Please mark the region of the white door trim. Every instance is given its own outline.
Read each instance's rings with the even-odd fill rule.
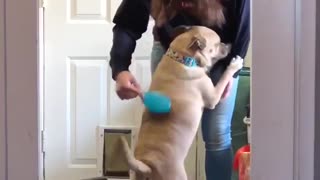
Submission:
[[[314,138],[314,134],[310,129],[314,122],[314,117],[308,113],[314,108],[311,98],[314,94],[304,94],[310,91],[309,87],[314,87],[314,75],[310,70],[314,62],[313,50],[315,45],[309,41],[314,35],[313,29],[308,29],[314,21],[315,9],[306,9],[312,6],[315,0],[297,0],[301,6],[302,23],[299,31],[295,32],[295,2],[288,0],[277,1],[257,0],[252,3],[253,9],[253,73],[253,96],[252,100],[253,112],[252,116],[253,134],[253,167],[252,180],[286,179],[291,178],[298,174],[297,179],[309,180],[307,174],[311,178],[313,172],[306,167],[314,167],[309,160],[314,157],[314,153],[308,153],[308,158],[304,160],[305,153],[313,151],[313,143],[306,141]],[[28,180],[37,180],[39,176],[39,151],[40,147],[39,134],[38,83],[38,64],[38,46],[37,42],[38,34],[38,0],[25,1],[13,0],[0,0],[1,3],[6,2],[6,35],[6,55],[5,59],[6,67],[6,80],[0,77],[1,85],[6,81],[7,97],[7,116],[5,120],[7,125],[6,144],[1,141],[0,147],[6,147],[8,159],[6,163],[7,180],[23,179]],[[309,79],[310,86],[300,86],[290,83],[298,78],[300,84],[305,83],[304,79]],[[294,46],[294,42],[300,42],[300,53],[295,55],[294,51],[298,46]],[[289,86],[278,89],[272,86],[287,82]],[[277,49],[271,48],[278,43],[288,45]],[[295,96],[300,105],[294,106],[291,99]],[[292,73],[296,70],[300,73],[296,76]],[[301,42],[296,41],[295,37],[300,37]],[[271,94],[270,90],[276,90],[275,94]],[[279,107],[284,113],[279,115]],[[263,93],[264,99],[257,96]],[[269,149],[269,147],[274,145],[276,149]],[[281,70],[290,72],[281,74]],[[293,112],[298,109],[299,115]],[[264,70],[271,67],[272,72],[270,76],[270,69]],[[270,48],[273,52],[268,51],[266,47]],[[303,163],[308,165],[303,169]],[[281,107],[276,103],[283,103]],[[293,92],[292,87],[297,88]],[[299,161],[293,161],[294,157]],[[276,122],[274,118],[279,118]],[[293,138],[298,131],[298,135]],[[289,99],[280,99],[285,97]]]
[[[39,53],[38,62],[38,91],[39,89],[38,96],[38,106],[39,110],[38,114],[39,120],[39,132],[40,134],[38,135],[39,139],[40,146],[39,163],[39,171],[40,169],[39,176],[39,180],[44,180],[45,176],[44,172],[44,168],[45,144],[44,122],[44,72],[45,68],[44,63],[44,15],[44,8],[43,6],[38,9],[39,14],[38,15],[38,30],[39,28],[38,35],[38,55]],[[43,4],[43,1],[41,1],[41,4]]]

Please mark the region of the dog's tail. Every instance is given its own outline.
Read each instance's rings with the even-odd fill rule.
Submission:
[[[150,167],[141,161],[137,160],[133,155],[131,151],[127,141],[125,137],[123,136],[121,136],[121,141],[124,151],[127,161],[128,164],[130,169],[137,173],[142,174],[147,177],[150,176],[150,175],[152,171]]]

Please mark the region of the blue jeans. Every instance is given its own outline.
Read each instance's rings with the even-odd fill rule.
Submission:
[[[207,180],[230,180],[232,173],[232,160],[231,137],[231,124],[232,116],[234,109],[237,89],[238,85],[238,78],[234,78],[233,85],[230,94],[226,99],[222,101],[216,106],[214,110],[205,109],[202,117],[202,122],[201,126],[206,149],[206,163],[205,161],[206,176]],[[154,72],[165,51],[159,42],[154,42],[151,55],[151,69],[152,73]]]

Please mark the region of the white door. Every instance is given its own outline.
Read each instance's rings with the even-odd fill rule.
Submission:
[[[141,109],[142,105],[138,99],[130,101],[120,101],[114,92],[115,87],[109,66],[109,53],[112,43],[112,19],[121,0],[47,0],[45,8],[45,91],[44,107],[45,147],[45,180],[76,180],[97,176],[97,164],[98,160],[96,142],[96,126],[101,125],[138,125],[140,121]],[[149,67],[152,39],[152,30],[153,23],[151,20],[148,30],[138,42],[136,50],[133,57],[134,61],[130,68],[144,88],[147,89],[151,78]],[[196,149],[194,146],[186,163],[190,180],[196,179]]]

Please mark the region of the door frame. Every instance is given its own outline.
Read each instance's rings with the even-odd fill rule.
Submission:
[[[0,0],[0,179],[4,179],[8,176],[6,175],[7,169],[6,171],[7,167],[6,168],[7,161],[6,154],[7,154],[5,145],[7,144],[6,139],[6,119],[6,113],[5,96],[6,92],[5,91],[5,59],[5,33],[4,22],[5,24],[4,17],[4,1]]]
[[[295,29],[296,27],[295,46],[295,101],[294,136],[294,175],[293,180],[305,179],[307,180],[312,179],[317,180],[316,174],[319,173],[318,169],[315,164],[318,156],[319,158],[320,149],[316,149],[316,136],[317,132],[320,128],[320,123],[316,123],[316,120],[319,114],[316,109],[316,104],[320,103],[320,91],[316,89],[317,82],[316,78],[320,71],[320,66],[316,67],[317,57],[319,54],[316,50],[318,41],[316,40],[320,35],[316,26],[320,24],[316,22],[320,20],[320,18],[316,16],[317,12],[316,10],[319,5],[316,0],[295,0],[296,2],[295,8],[296,14]]]
[[[320,154],[314,151],[314,142],[315,96],[320,97],[320,92],[315,93],[315,40],[316,34],[315,30],[316,0],[285,0],[279,1],[257,0],[252,3],[253,26],[252,41],[253,57],[252,66],[252,122],[253,129],[252,134],[253,149],[252,160],[252,179],[257,180],[282,179],[309,180],[313,179],[315,154]],[[4,6],[5,10],[0,12],[5,22],[0,21],[0,30],[4,30],[5,36],[4,41],[0,41],[0,48],[4,49],[4,53],[0,54],[0,68],[0,75],[5,78],[0,78],[1,91],[0,111],[5,113],[0,118],[0,132],[5,132],[5,138],[0,139],[0,159],[6,159],[0,162],[0,172],[4,174],[6,180],[24,179],[29,180],[36,180],[41,178],[41,156],[39,156],[41,150],[40,135],[40,94],[41,90],[39,69],[41,64],[39,56],[39,16],[38,12],[39,4],[38,0],[0,0],[0,4]],[[277,89],[273,85],[280,85],[282,89]],[[286,46],[276,48],[279,43]],[[270,91],[275,89],[275,94]],[[289,86],[283,86],[284,82]],[[277,147],[276,149],[265,147]]]
[[[4,41],[0,41],[0,47],[4,47],[4,52],[0,58],[0,65],[5,68],[0,68],[0,74],[5,78],[0,78],[1,89],[5,97],[1,97],[0,106],[5,112],[5,116],[0,116],[0,133],[5,132],[5,142],[0,141],[0,148],[4,148],[5,153],[0,155],[0,159],[5,159],[4,168],[0,162],[1,174],[4,169],[4,175],[6,180],[15,180],[19,179],[34,180],[39,180],[40,165],[39,153],[40,149],[39,112],[39,88],[38,83],[39,75],[38,71],[39,67],[38,48],[38,0],[32,0],[21,1],[17,0],[0,0],[1,5],[5,9],[1,13],[0,18],[4,18],[4,21],[1,21],[0,28],[4,30]]]
[[[316,61],[316,68],[315,77],[320,77],[320,60],[319,62],[320,54],[320,10],[319,12],[320,7],[320,3],[316,3],[316,9],[319,9],[316,12],[316,59],[319,61]],[[319,144],[315,144],[314,151],[314,155],[313,159],[315,160],[314,165],[314,178],[316,179],[320,179],[320,171],[315,171],[320,169],[320,144],[318,143]],[[314,128],[319,130],[315,132],[314,142],[319,142],[320,140],[320,129],[319,131],[320,124],[319,120],[317,121],[315,121]],[[320,93],[317,93],[315,97],[315,109],[320,109]],[[315,83],[315,92],[320,92],[320,80],[316,78]],[[318,111],[319,112],[315,112],[315,119],[320,119],[320,112]]]

